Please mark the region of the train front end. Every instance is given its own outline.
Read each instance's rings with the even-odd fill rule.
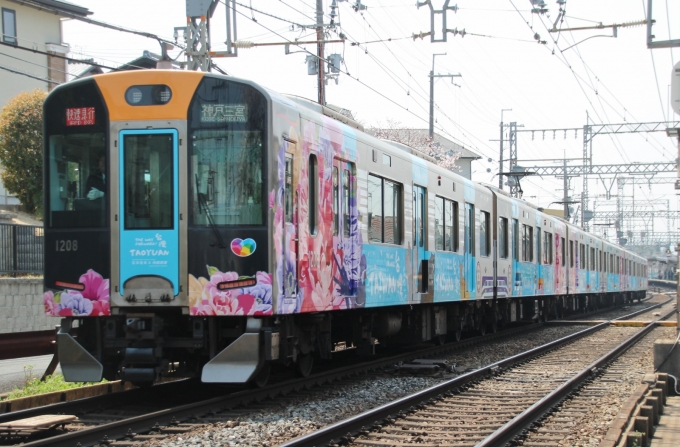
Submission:
[[[268,99],[261,90],[247,82],[192,72],[149,70],[100,75],[60,86],[48,96],[44,108],[45,312],[62,320],[57,342],[62,371],[67,381],[95,381],[118,378],[140,384],[153,383],[165,375],[200,376],[211,382],[247,382],[263,365],[264,328],[269,325],[272,313],[272,267],[266,206]]]

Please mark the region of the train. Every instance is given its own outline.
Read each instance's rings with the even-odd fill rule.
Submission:
[[[206,383],[265,384],[272,367],[292,367],[301,377],[311,373],[315,360],[330,359],[338,349],[353,348],[358,355],[373,355],[383,346],[459,339],[466,330],[483,334],[513,322],[547,319],[643,298],[647,285],[647,260],[489,185],[474,182],[435,164],[432,158],[406,145],[374,138],[358,123],[338,110],[300,97],[276,93],[249,80],[208,73],[171,70],[144,70],[101,74],[59,85],[44,102],[44,302],[46,315],[62,318],[56,344],[65,381],[97,382],[106,377],[148,386],[166,377],[199,377]]]

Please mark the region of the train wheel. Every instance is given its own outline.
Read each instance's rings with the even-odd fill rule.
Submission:
[[[463,330],[459,328],[458,329],[458,330],[453,332],[453,339],[456,341],[460,341],[460,339],[463,335]]]
[[[496,333],[498,329],[498,322],[496,318],[494,317],[493,321],[490,326],[491,326],[491,333]]]
[[[299,354],[297,360],[296,367],[296,371],[297,375],[304,378],[310,376],[313,366],[313,362],[314,362],[312,354],[308,353],[309,354]]]
[[[255,376],[252,383],[253,383],[254,387],[262,388],[266,385],[270,375],[271,369],[271,364],[267,361],[258,372]]]

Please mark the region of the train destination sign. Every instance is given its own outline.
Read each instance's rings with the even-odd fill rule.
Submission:
[[[66,108],[66,126],[80,126],[95,125],[95,107],[83,107],[79,108]]]
[[[201,122],[210,123],[221,123],[232,122],[243,123],[247,122],[247,105],[243,104],[236,104],[232,105],[222,104],[203,104],[201,111]]]

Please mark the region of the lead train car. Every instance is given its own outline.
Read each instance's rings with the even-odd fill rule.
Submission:
[[[590,244],[603,261],[593,272],[584,270],[578,243],[592,236],[494,188],[474,183],[435,165],[427,156],[397,143],[380,141],[363,132],[362,126],[330,109],[300,98],[281,96],[247,81],[204,73],[152,70],[100,75],[59,86],[47,98],[44,111],[45,313],[63,318],[57,340],[62,368],[66,381],[96,381],[117,378],[145,385],[165,375],[200,376],[204,382],[265,382],[272,364],[295,365],[301,375],[309,374],[314,357],[329,358],[337,345],[354,346],[358,354],[373,354],[379,339],[381,345],[428,340],[443,342],[447,334],[459,339],[463,330],[494,331],[499,323],[540,318],[641,296],[646,286],[643,259],[603,241]],[[597,290],[585,288],[584,283],[601,285]]]

